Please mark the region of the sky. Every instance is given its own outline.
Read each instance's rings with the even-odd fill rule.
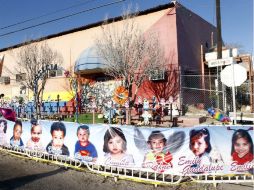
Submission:
[[[112,17],[120,16],[124,9],[130,4],[133,6],[138,6],[139,10],[144,10],[171,2],[171,0],[39,0],[0,0],[1,11],[0,12],[0,49],[9,47],[23,42],[27,39],[35,39],[49,35],[58,33],[89,24],[104,20],[105,16]],[[249,53],[254,54],[253,49],[253,0],[221,0],[222,36],[224,43],[229,44],[237,44],[237,45],[243,53]],[[178,0],[179,3],[203,18],[212,24],[216,26],[216,19],[215,0]]]

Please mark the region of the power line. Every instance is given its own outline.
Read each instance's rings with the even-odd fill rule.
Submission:
[[[77,4],[74,5],[66,8],[55,10],[57,11],[47,13],[39,16],[28,19],[21,21],[20,21],[16,23],[1,27],[0,30],[8,28],[22,24],[23,24],[30,21],[36,20],[40,18],[54,14],[60,12],[76,7],[82,5],[86,4],[92,1],[97,1],[95,0],[87,0],[86,2]]]
[[[9,35],[15,33],[26,30],[32,28],[43,25],[54,22],[60,20],[70,17],[86,12],[90,11],[104,7],[119,3],[127,0],[119,0],[117,1],[116,1],[109,3],[99,6],[93,8],[87,9],[86,10],[75,13],[65,16],[61,17],[51,20],[44,22],[34,25],[28,27],[22,28],[18,30],[13,31],[2,34],[0,36],[1,37]]]

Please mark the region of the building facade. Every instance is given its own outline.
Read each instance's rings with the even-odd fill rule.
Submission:
[[[136,21],[144,33],[151,31],[158,33],[160,43],[164,49],[168,63],[165,72],[161,78],[148,80],[144,83],[138,91],[138,96],[144,97],[149,99],[153,97],[168,99],[171,96],[179,100],[180,86],[180,82],[179,77],[180,73],[185,73],[202,74],[203,54],[212,46],[211,35],[216,40],[216,28],[202,18],[178,3],[170,3],[163,5],[140,12],[136,18]],[[30,43],[40,43],[45,42],[54,50],[60,53],[63,57],[63,70],[67,70],[75,72],[80,78],[91,78],[96,81],[102,81],[106,79],[99,65],[101,61],[96,56],[93,50],[96,38],[101,36],[101,31],[100,27],[103,23],[103,21],[48,36]],[[32,92],[25,87],[21,85],[20,81],[25,79],[25,73],[23,77],[13,72],[10,72],[10,68],[19,68],[16,62],[12,52],[18,51],[24,44],[19,44],[14,46],[6,48],[0,50],[0,56],[1,60],[0,67],[0,94],[4,94],[6,98],[12,98],[16,96],[23,96],[27,99],[32,99]],[[56,100],[58,94],[62,100],[68,101],[74,97],[69,86],[69,80],[64,76],[64,72],[59,71],[50,76],[45,87],[44,100],[50,99]],[[110,24],[121,27],[121,17],[110,19]]]

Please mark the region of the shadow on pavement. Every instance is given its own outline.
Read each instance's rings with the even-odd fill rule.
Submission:
[[[60,168],[56,170],[55,170],[45,173],[36,174],[24,176],[22,177],[14,178],[2,181],[0,181],[0,189],[6,189],[11,190],[22,186],[28,183],[30,183],[36,180],[53,175],[66,171],[64,168]]]

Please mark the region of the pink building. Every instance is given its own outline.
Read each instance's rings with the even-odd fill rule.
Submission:
[[[154,31],[158,33],[160,41],[165,52],[168,63],[164,73],[162,73],[153,79],[146,81],[141,87],[138,92],[139,97],[150,99],[154,96],[159,100],[163,97],[166,101],[171,95],[179,104],[180,88],[180,74],[190,73],[193,74],[202,74],[203,70],[203,54],[210,48],[212,43],[211,36],[216,40],[216,28],[196,14],[176,2],[163,5],[140,12],[137,18],[137,22],[145,32]],[[64,61],[62,67],[67,70],[72,67],[77,75],[83,78],[91,78],[96,81],[100,81],[106,79],[101,65],[100,59],[93,50],[94,42],[94,34],[101,35],[100,27],[103,22],[100,22],[52,35],[39,39],[31,43],[47,41],[50,47],[62,54]],[[19,44],[9,48],[0,49],[0,57],[4,56],[4,60],[0,65],[1,81],[8,81],[0,83],[0,92],[11,98],[15,96],[19,96],[21,85],[16,79],[15,74],[9,73],[6,67],[17,67],[15,60],[11,55],[9,49],[20,50],[18,49],[26,44]],[[60,71],[54,76],[50,76],[49,81],[45,88],[45,99],[50,95],[54,100],[59,93],[62,100],[69,100],[73,98],[69,94],[68,81]],[[119,21],[112,24],[121,23],[121,16],[110,20]],[[27,90],[26,94],[30,99],[32,93]],[[2,80],[7,78],[12,80]]]

